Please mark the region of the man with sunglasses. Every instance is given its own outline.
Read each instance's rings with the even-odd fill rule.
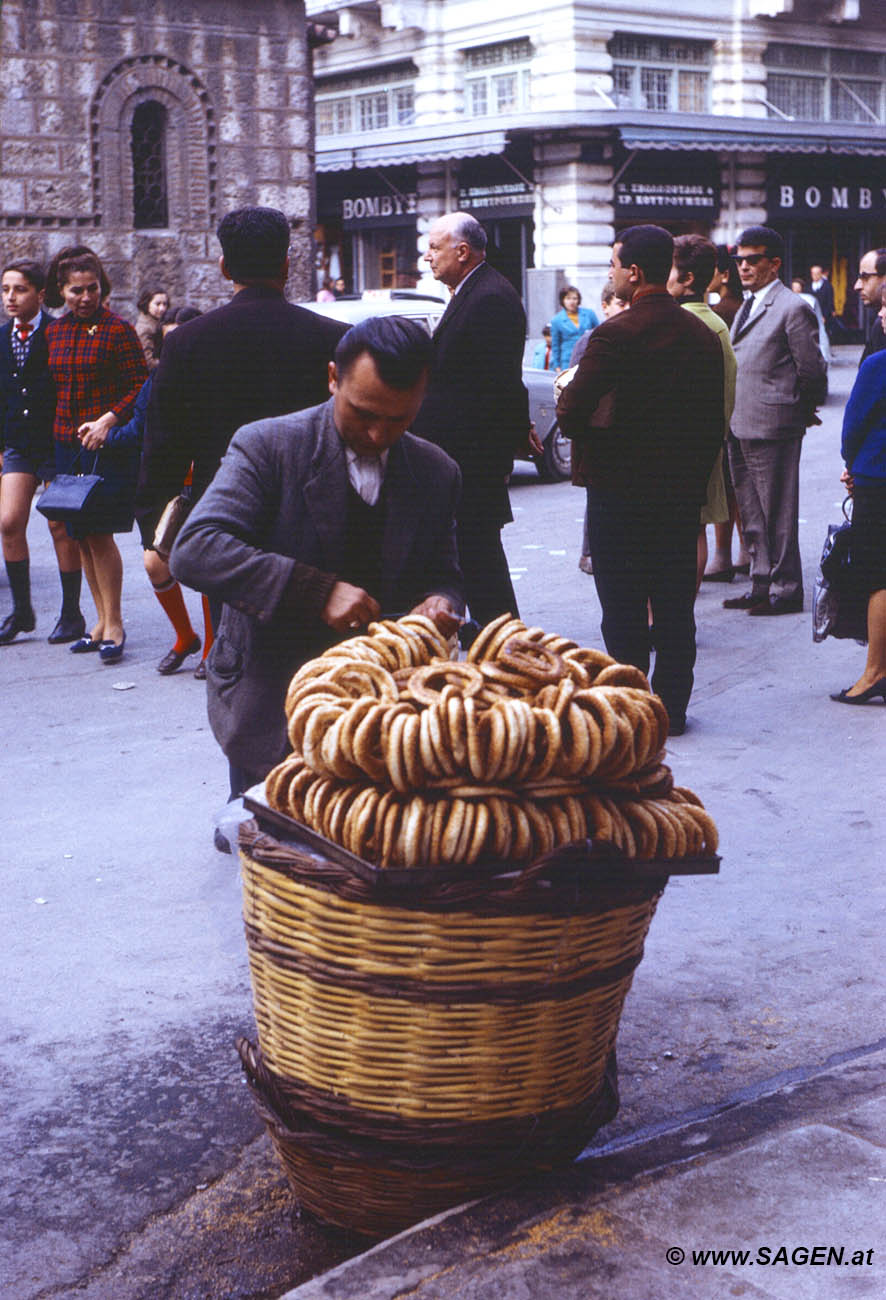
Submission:
[[[800,450],[806,427],[820,422],[815,412],[827,392],[827,367],[819,346],[817,322],[810,306],[778,279],[785,249],[780,235],[766,226],[753,226],[739,236],[736,260],[745,298],[733,322],[731,338],[738,366],[736,398],[728,441],[729,461],[746,544],[751,556],[751,590],[740,597],[724,600],[724,608],[744,611],[753,616],[798,613],[803,610],[803,584],[798,535]]]
[[[863,305],[879,313],[883,286],[886,285],[886,247],[867,251],[860,260],[858,276],[853,288],[859,293]],[[878,315],[874,320],[867,338],[860,364],[870,356],[886,347],[886,336]]]

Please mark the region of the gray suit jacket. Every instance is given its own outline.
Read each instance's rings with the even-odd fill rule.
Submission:
[[[184,525],[169,560],[177,579],[226,603],[207,668],[209,722],[220,745],[232,762],[256,774],[268,771],[288,750],[283,704],[289,680],[298,666],[341,638],[319,618],[335,578],[349,579],[342,570],[348,483],[345,449],[334,425],[332,399],[321,406],[244,426],[235,434],[216,476]],[[456,550],[454,516],[460,489],[459,469],[442,450],[407,433],[390,449],[385,478],[387,513],[383,547],[382,591],[375,593],[385,617],[405,613],[431,593],[442,592],[462,611],[464,597]]]
[[[732,434],[739,439],[781,439],[802,436],[816,406],[823,401],[827,391],[827,367],[819,346],[817,321],[809,305],[779,281],[766,296],[762,305],[740,331],[736,331],[737,316],[732,328],[731,339],[738,366],[735,405],[731,422]]]

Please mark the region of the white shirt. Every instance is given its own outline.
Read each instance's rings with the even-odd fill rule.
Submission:
[[[42,309],[38,309],[37,314],[28,321],[21,321],[17,318],[14,318],[13,329],[18,330],[19,326],[25,324],[30,326],[29,337],[36,329],[41,319],[42,314]]]
[[[351,485],[364,501],[371,506],[377,503],[384,479],[387,460],[389,454],[387,450],[376,455],[360,455],[345,444],[348,475]]]
[[[749,315],[748,320],[752,319],[759,311],[765,298],[779,281],[777,277],[767,284],[753,293],[753,301]]]

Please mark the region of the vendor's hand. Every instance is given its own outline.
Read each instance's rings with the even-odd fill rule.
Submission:
[[[531,422],[528,437],[528,446],[530,458],[541,457],[544,451],[543,444],[538,435],[534,422]]]
[[[854,478],[848,469],[844,468],[839,479],[844,485],[848,496],[853,498],[854,492]]]
[[[97,420],[83,423],[77,430],[77,436],[85,450],[98,451],[105,443],[111,430],[117,423],[116,417],[112,412],[108,412]]]
[[[321,614],[321,619],[337,631],[357,630],[380,616],[380,607],[376,600],[364,590],[343,581],[337,581],[333,587]]]
[[[441,634],[448,638],[456,633],[461,623],[461,618],[446,596],[439,594],[435,594],[428,597],[410,612],[415,615],[422,615],[431,619]]]

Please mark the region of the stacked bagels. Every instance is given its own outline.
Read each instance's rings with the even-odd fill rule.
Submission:
[[[607,842],[635,859],[693,857],[716,851],[717,830],[694,793],[675,786],[662,758],[669,725],[666,711],[642,672],[593,650],[505,615],[482,630],[462,663],[449,659],[449,646],[429,618],[413,615],[369,625],[368,633],[337,644],[294,674],[285,705],[293,753],[269,774],[265,785],[268,803],[363,858],[384,867],[473,863],[482,858],[524,863],[566,843],[591,839]]]

